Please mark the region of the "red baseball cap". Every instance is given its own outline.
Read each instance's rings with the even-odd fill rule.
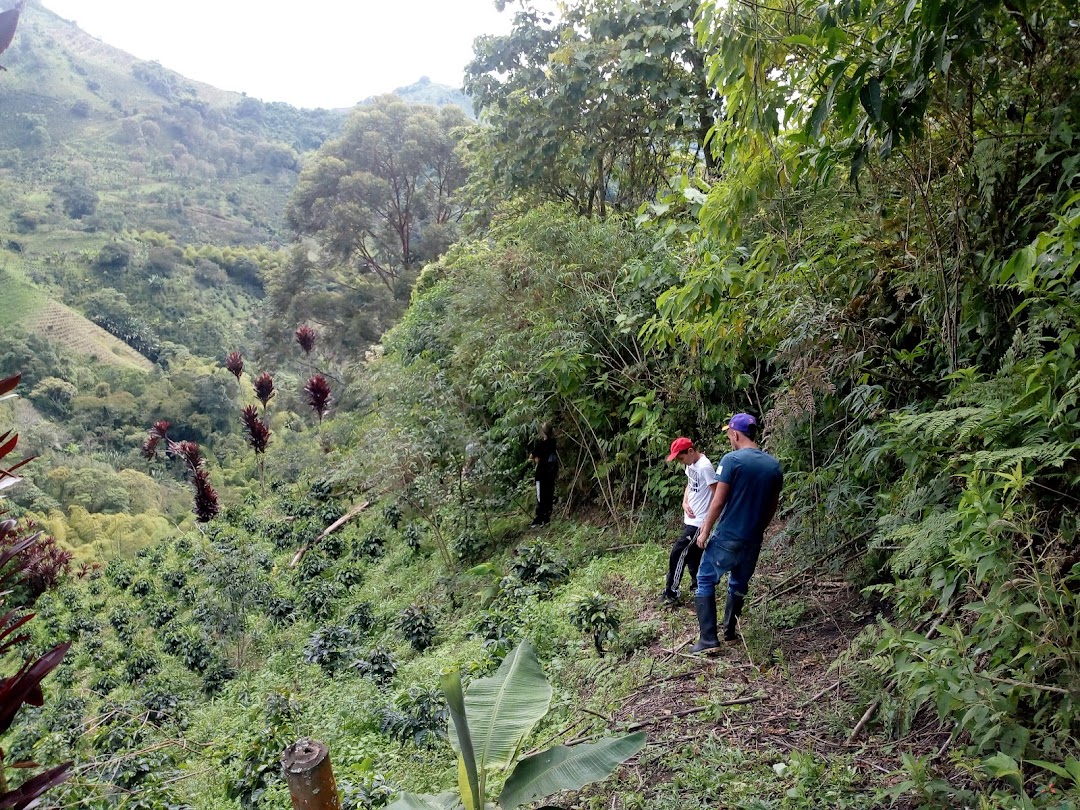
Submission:
[[[668,461],[672,461],[681,453],[687,450],[693,449],[694,446],[692,441],[685,437],[679,437],[672,441],[669,454],[667,458]]]

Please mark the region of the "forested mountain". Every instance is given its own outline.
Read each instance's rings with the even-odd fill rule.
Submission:
[[[2,179],[15,216],[8,227],[3,306],[17,315],[47,295],[107,327],[123,346],[50,339],[47,324],[4,330],[0,371],[24,370],[23,400],[6,400],[1,415],[23,433],[0,454],[41,452],[39,460],[1,472],[6,547],[44,528],[8,606],[37,612],[12,654],[49,657],[71,642],[38,707],[24,707],[3,737],[4,763],[76,764],[70,777],[44,795],[44,807],[245,809],[289,807],[281,751],[303,736],[328,743],[343,808],[618,808],[1075,808],[1080,802],[1080,616],[1077,230],[1080,226],[1079,47],[1071,5],[919,0],[905,4],[580,1],[555,16],[515,2],[508,34],[478,38],[465,87],[480,116],[380,96],[342,120],[257,104],[186,84],[163,69],[129,63],[119,111],[89,55],[41,45],[66,25],[31,5],[0,76],[0,99],[28,100],[36,68],[101,82],[86,100],[83,185],[100,196],[85,214],[61,127],[44,113],[4,136],[16,152]],[[687,478],[665,459],[673,437],[690,436],[715,464],[729,448],[721,427],[738,410],[757,414],[786,482],[733,642],[710,657],[687,654],[699,626],[687,610],[657,602]],[[554,429],[560,465],[554,521],[532,527],[533,471],[527,455],[542,426]],[[170,219],[143,204],[165,180],[188,194]],[[145,172],[102,181],[98,171],[143,149]],[[199,212],[234,182],[238,201],[211,227]],[[257,143],[288,145],[290,165],[260,164]],[[252,157],[213,151],[248,135]],[[247,207],[259,198],[267,216],[245,229]],[[8,785],[21,785],[34,768],[6,769]],[[182,119],[203,136],[186,144]]]

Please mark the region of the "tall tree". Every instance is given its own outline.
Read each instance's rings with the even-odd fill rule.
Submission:
[[[408,104],[394,96],[383,96],[353,112],[340,138],[324,144],[313,161],[304,169],[287,212],[288,221],[298,237],[310,237],[319,248],[319,267],[334,281],[347,285],[355,282],[355,276],[371,274],[398,298],[407,295],[407,283],[417,268],[443,251],[452,239],[454,226],[462,215],[454,197],[465,176],[455,151],[460,129],[469,123],[465,113],[458,108]]]
[[[578,0],[567,5],[558,20],[522,2],[509,35],[480,37],[475,44],[475,58],[467,68],[465,85],[489,129],[482,145],[491,164],[492,180],[510,189],[530,189],[545,198],[571,202],[580,213],[605,215],[611,208],[628,211],[653,198],[673,173],[707,170],[714,166],[706,142],[720,109],[717,95],[709,88],[705,72],[706,52],[697,46],[693,28],[699,4],[696,0]]]

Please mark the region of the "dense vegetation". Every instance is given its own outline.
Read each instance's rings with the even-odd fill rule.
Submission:
[[[182,114],[213,146],[190,167],[161,164],[194,195],[222,193],[224,176],[292,178],[268,204],[276,224],[201,233],[185,215],[155,224],[119,190],[95,205],[76,175],[41,179],[39,150],[65,136],[49,121],[26,120],[5,175],[36,188],[11,207],[3,309],[24,310],[46,289],[132,352],[116,354],[96,332],[91,354],[27,321],[0,335],[0,376],[22,370],[26,401],[11,413],[38,454],[6,508],[54,534],[51,574],[16,596],[38,614],[21,649],[30,657],[73,641],[41,708],[24,712],[4,741],[5,759],[77,765],[46,806],[249,808],[288,807],[279,753],[301,734],[329,743],[345,808],[384,807],[398,794],[453,791],[460,772],[449,739],[456,686],[438,675],[449,666],[478,684],[515,650],[533,649],[556,700],[524,744],[533,751],[648,729],[648,745],[611,781],[563,796],[565,807],[869,808],[873,807],[1074,808],[1080,800],[1080,613],[1077,233],[1080,229],[1076,9],[1053,1],[1033,10],[1011,2],[793,3],[571,2],[560,20],[516,4],[510,34],[479,39],[466,81],[481,118],[382,97],[354,111],[338,134],[325,118],[240,99],[232,114]],[[721,420],[743,408],[763,416],[766,447],[783,461],[787,488],[746,613],[742,644],[709,661],[681,655],[693,618],[654,605],[683,479],[661,460],[672,435],[691,435],[717,461]],[[526,447],[543,421],[556,425],[562,466],[556,522],[533,533]],[[197,91],[158,66],[134,64],[129,75],[163,100],[137,116],[146,145],[183,136],[158,116],[180,114]],[[219,154],[229,130],[282,141],[268,165]],[[32,35],[13,46],[12,75],[45,67]],[[94,220],[102,206],[123,215],[123,224]],[[494,769],[485,795],[496,796],[506,773]],[[62,254],[46,263],[44,245],[63,239]]]

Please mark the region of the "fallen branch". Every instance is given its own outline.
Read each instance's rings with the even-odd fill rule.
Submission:
[[[842,681],[838,680],[824,689],[823,689],[805,702],[799,705],[800,710],[814,703],[831,691],[840,687]]]
[[[764,591],[755,598],[750,601],[750,605],[754,606],[765,600],[781,596],[801,586],[805,577],[820,568],[821,563],[828,559],[834,558],[861,540],[865,539],[869,535],[863,534],[851,538],[835,549],[831,549],[827,554],[822,555],[809,564],[780,582],[770,590]]]
[[[683,710],[647,720],[631,724],[621,730],[631,732],[670,720],[705,712],[717,707],[733,706],[763,701],[763,696],[737,698]],[[567,741],[564,745],[571,746],[596,740],[600,735],[590,735]]]
[[[360,505],[355,507],[328,527],[316,538],[297,551],[290,564],[290,568],[295,568],[301,561],[308,551],[347,522],[359,514],[370,506],[371,501],[366,501]]]
[[[871,718],[881,703],[881,698],[877,698],[867,709],[847,739],[848,744],[852,743]],[[940,625],[947,617],[951,612],[953,604],[949,604],[936,618],[927,631],[925,635],[926,639],[932,639],[936,634]],[[922,624],[914,631],[918,632]],[[888,694],[888,687],[884,693]]]
[[[881,703],[879,698],[869,705],[860,719],[846,740],[846,744],[851,744],[859,734],[869,721]]]
[[[1073,693],[1064,688],[1022,681],[1006,678],[1001,678],[988,675],[983,675],[986,679],[994,683],[1014,686],[1069,696]]]

